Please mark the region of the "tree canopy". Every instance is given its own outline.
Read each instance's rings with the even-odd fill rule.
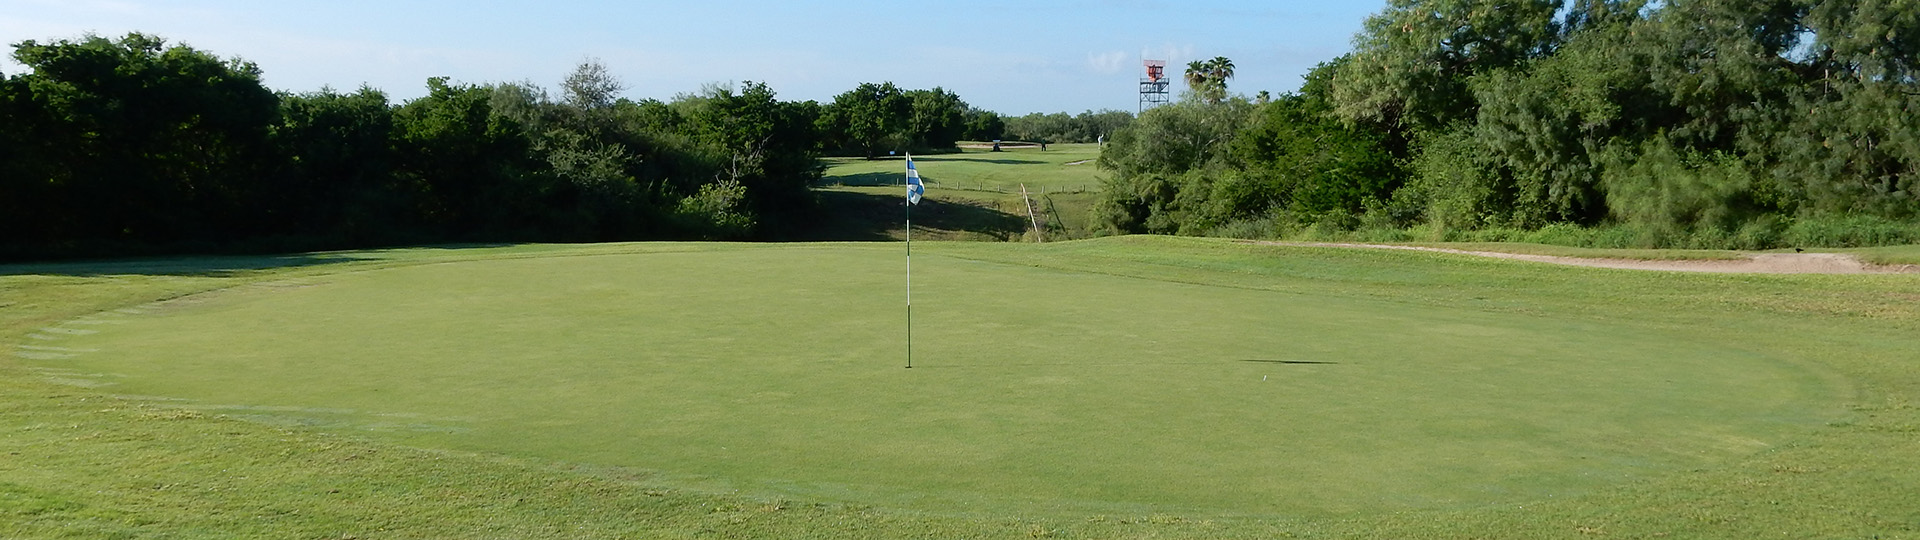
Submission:
[[[863,85],[829,105],[781,100],[765,83],[720,84],[664,102],[622,98],[625,85],[597,60],[583,61],[561,80],[554,94],[530,82],[475,84],[432,78],[426,96],[395,105],[380,91],[277,93],[262,86],[259,67],[141,34],[16,44],[13,57],[31,71],[0,76],[0,250],[0,258],[202,251],[324,249],[445,241],[581,241],[660,238],[775,239],[796,236],[818,213],[810,187],[820,176],[822,151],[945,148],[972,132],[1004,129],[999,115],[972,108],[946,89],[902,91],[890,84]]]
[[[1394,0],[1366,22],[1352,52],[1311,72],[1300,92],[1249,107],[1233,96],[1184,106],[1219,108],[1220,112],[1152,111],[1115,140],[1151,142],[1118,146],[1102,162],[1115,170],[1105,217],[1114,230],[1211,232],[1236,222],[1271,231],[1291,227],[1427,227],[1432,233],[1571,225],[1629,230],[1634,243],[1652,246],[1769,247],[1791,243],[1851,244],[1920,240],[1920,231],[1888,235],[1887,227],[1920,219],[1920,91],[1914,75],[1920,49],[1920,7],[1905,1],[1847,0],[1686,1],[1606,0]],[[1178,121],[1182,115],[1229,114],[1251,109],[1225,146],[1236,150],[1196,161],[1189,141],[1222,137],[1217,125]],[[1188,69],[1197,95],[1210,78],[1204,61]],[[1171,222],[1113,208],[1165,208]],[[1835,234],[1821,223],[1884,223]],[[1191,174],[1206,181],[1141,184],[1143,178],[1178,178]]]

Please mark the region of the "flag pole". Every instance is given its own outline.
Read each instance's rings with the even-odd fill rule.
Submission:
[[[906,368],[911,370],[912,364],[911,360],[912,348],[912,315],[911,292],[911,222],[910,215],[913,204],[909,202],[906,206],[906,287],[907,336]]]
[[[907,338],[906,365],[907,370],[912,368],[912,314],[911,291],[911,208],[914,203],[910,194],[905,209],[905,221],[906,227],[905,231],[906,275],[906,313],[907,317],[906,334]],[[908,152],[907,157],[908,168],[912,168],[911,156]],[[911,192],[913,186],[909,185],[909,191]],[[907,181],[912,182],[911,177]]]
[[[906,156],[906,182],[907,186],[906,223],[905,237],[906,241],[906,284],[907,338],[906,365],[908,369],[912,368],[912,314],[911,291],[911,207],[921,200],[924,194],[924,186],[913,164],[910,152]]]

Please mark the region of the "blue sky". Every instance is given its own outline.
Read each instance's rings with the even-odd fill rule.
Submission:
[[[1241,93],[1294,91],[1307,68],[1346,52],[1364,17],[1383,8],[1384,1],[1171,1],[1143,0],[906,2],[866,1],[806,2],[707,0],[669,2],[551,1],[366,1],[294,2],[253,0],[0,0],[0,42],[70,38],[91,32],[114,37],[135,30],[261,65],[270,88],[296,92],[373,85],[399,101],[422,95],[426,77],[447,76],[462,82],[528,81],[551,88],[584,58],[599,58],[628,86],[627,97],[667,99],[713,82],[752,80],[768,82],[782,99],[824,101],[861,83],[891,81],[906,88],[947,87],[975,106],[1008,114],[1134,108],[1142,56],[1168,60],[1177,68],[1189,60],[1228,56],[1238,67],[1230,88]],[[0,62],[0,71],[17,74],[25,69],[8,59]]]

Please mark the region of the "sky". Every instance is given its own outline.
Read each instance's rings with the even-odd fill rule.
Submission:
[[[552,90],[581,61],[598,58],[626,85],[626,98],[667,100],[710,84],[750,80],[768,83],[783,100],[827,100],[864,82],[892,82],[905,89],[946,88],[974,106],[1010,115],[1136,108],[1142,59],[1168,60],[1174,78],[1187,61],[1226,56],[1237,66],[1229,90],[1244,94],[1295,91],[1308,68],[1347,52],[1365,17],[1384,8],[1385,1],[1285,0],[1184,1],[1122,0],[825,1],[682,0],[677,2],[551,1],[337,0],[322,2],[261,0],[0,0],[0,42],[50,41],[96,34],[113,38],[135,30],[219,55],[257,63],[270,89],[299,93],[331,88],[347,92],[365,85],[385,91],[396,103],[424,95],[428,77],[444,76],[461,83],[530,82]],[[17,75],[26,69],[10,58],[0,61],[0,72]]]

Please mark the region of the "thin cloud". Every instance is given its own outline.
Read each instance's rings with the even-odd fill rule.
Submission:
[[[1123,51],[1112,51],[1103,53],[1089,53],[1087,59],[1088,68],[1095,73],[1106,74],[1115,74],[1123,71],[1128,59],[1128,54]]]
[[[1192,44],[1179,45],[1168,43],[1155,47],[1147,47],[1142,50],[1142,57],[1145,59],[1162,60],[1166,61],[1171,65],[1178,63],[1184,63],[1189,60],[1196,58],[1196,47]]]

